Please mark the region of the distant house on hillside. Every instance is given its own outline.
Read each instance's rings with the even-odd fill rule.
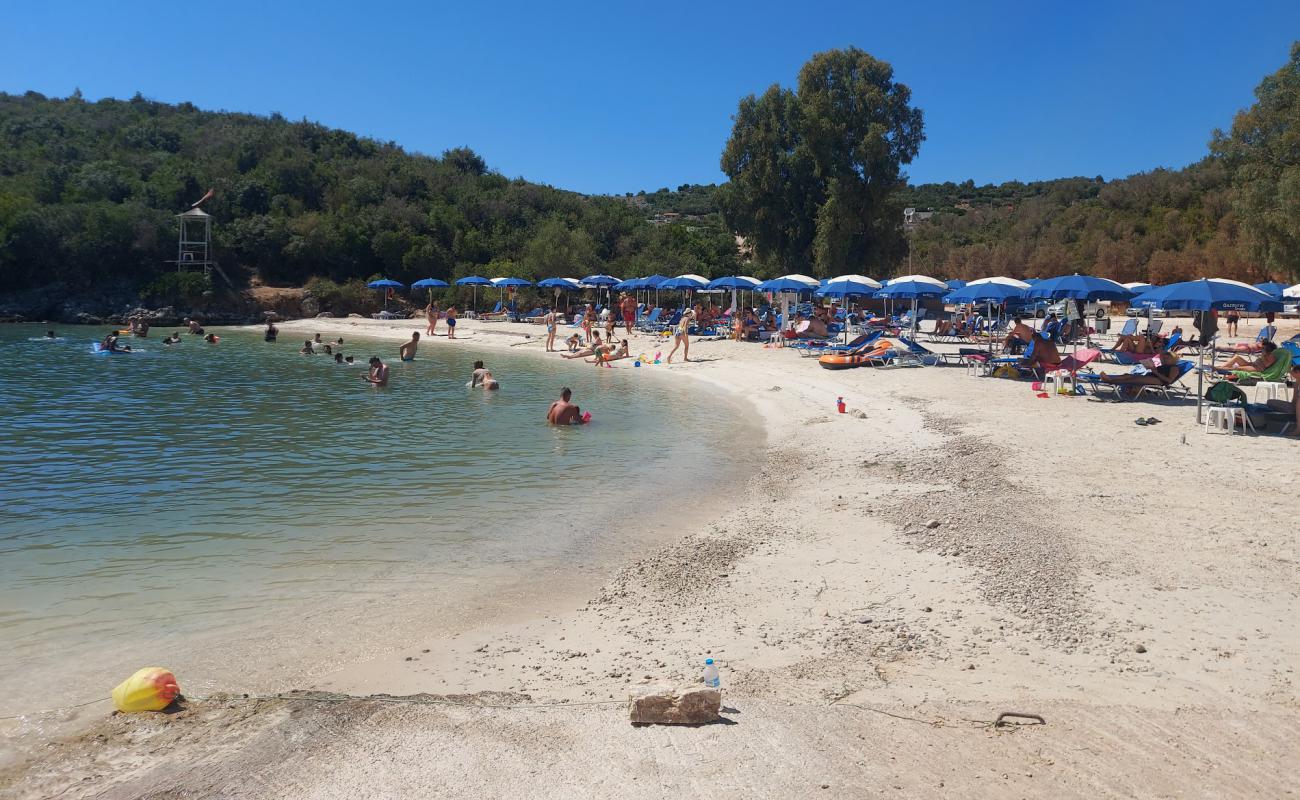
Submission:
[[[681,214],[677,212],[658,212],[649,221],[651,224],[660,225],[672,224],[680,220]]]
[[[921,211],[914,208],[904,208],[904,224],[905,228],[910,228],[917,224],[927,221],[933,216],[934,212],[929,210]]]

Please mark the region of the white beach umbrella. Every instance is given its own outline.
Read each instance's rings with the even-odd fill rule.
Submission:
[[[824,282],[827,284],[841,282],[853,282],[867,285],[877,289],[882,288],[883,284],[867,276],[856,274],[847,274],[829,278]]]
[[[1299,283],[1284,289],[1283,294],[1284,298],[1300,298],[1300,283]]]
[[[1131,291],[1140,292],[1153,287],[1152,283],[1140,281],[1133,282],[1129,282],[1120,284]]]
[[[985,284],[995,284],[1007,286],[1022,290],[1029,288],[1030,284],[1021,280],[1003,276],[994,276],[972,280],[966,285],[975,286]]]
[[[930,276],[920,275],[904,275],[886,281],[886,285],[892,285],[892,284],[912,281],[924,283],[929,283],[947,292],[948,288],[947,284],[943,281]]]
[[[806,284],[812,287],[816,287],[820,284],[818,280],[802,274],[786,274],[777,279],[786,279]]]

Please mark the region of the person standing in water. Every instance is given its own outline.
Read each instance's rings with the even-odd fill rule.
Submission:
[[[272,321],[268,320],[266,329],[264,332],[264,342],[273,343],[277,340],[278,330]]]
[[[439,304],[431,301],[426,306],[425,311],[427,323],[426,334],[430,336],[435,336],[437,324],[441,314]]]
[[[556,334],[556,314],[553,308],[544,315],[543,321],[546,328],[546,335],[545,352],[555,352],[554,342]]]
[[[471,377],[470,388],[474,388],[481,387],[486,390],[495,390],[499,389],[499,383],[493,377],[491,372],[484,367],[484,362],[480,361],[474,361],[474,369]]]
[[[451,339],[455,339],[455,330],[457,319],[457,312],[455,306],[453,305],[448,307],[445,313],[448,329],[447,338]]]
[[[548,410],[546,417],[547,422],[554,425],[565,425],[578,424],[581,420],[579,407],[570,402],[572,393],[568,386],[561,389],[560,399],[552,403]]]
[[[674,355],[677,351],[679,346],[683,348],[683,361],[689,361],[689,332],[691,324],[694,318],[694,312],[688,308],[682,315],[680,320],[677,325],[676,330],[674,346],[667,359],[666,363],[671,364]]]
[[[375,356],[369,359],[369,370],[367,375],[361,378],[375,386],[387,386],[388,382],[389,370],[388,366],[384,364],[379,357]]]
[[[399,349],[399,356],[401,361],[406,362],[414,361],[420,337],[419,332],[413,332],[411,340],[403,344]]]

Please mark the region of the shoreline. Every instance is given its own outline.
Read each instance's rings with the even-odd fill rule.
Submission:
[[[360,697],[338,708],[201,702],[171,729],[140,717],[114,717],[97,725],[108,797],[181,786],[252,792],[269,780],[286,780],[298,796],[345,796],[349,787],[396,793],[452,783],[467,794],[505,795],[524,780],[536,796],[660,796],[666,786],[687,794],[741,789],[756,796],[792,796],[825,782],[844,795],[895,787],[905,796],[1035,794],[1066,796],[1173,794],[1282,795],[1300,728],[1294,669],[1300,658],[1297,533],[1279,496],[1290,496],[1295,440],[1203,434],[1187,404],[1105,404],[1079,398],[1038,400],[1026,384],[969,377],[959,367],[828,372],[786,350],[723,341],[691,344],[702,363],[667,367],[743,397],[762,419],[767,439],[730,504],[589,586],[585,604],[530,613],[456,637],[418,636],[407,649],[320,681],[331,692],[449,697],[468,703],[621,698],[648,685],[694,679],[703,655],[718,658],[734,726],[633,731],[619,705],[542,711],[390,706]],[[238,722],[253,743],[304,734],[312,763],[339,760],[322,774],[236,746],[215,760],[179,735],[213,743],[221,726]],[[35,763],[13,785],[29,793],[69,786],[84,774],[85,744],[77,740],[59,750],[70,766]],[[280,323],[281,331],[392,331],[376,339],[402,340],[423,321],[339,320]],[[184,778],[129,762],[142,737],[173,755],[197,757],[196,773]],[[1008,708],[1043,714],[1049,722],[1005,736],[963,728],[962,719],[989,720]],[[684,775],[673,758],[702,748],[711,756]],[[504,349],[511,341],[496,333],[464,339],[469,346]],[[1229,510],[1205,514],[1209,497],[1251,509],[1247,519]],[[406,763],[417,746],[441,748],[442,760]],[[565,769],[602,781],[605,792],[574,786]],[[919,757],[938,744],[952,753],[940,763]],[[1164,420],[1151,429],[1132,425],[1140,411]],[[1229,751],[1213,729],[1234,732]],[[835,414],[837,395],[856,413]],[[469,749],[457,743],[467,730],[476,737]],[[534,783],[538,758],[547,785]]]

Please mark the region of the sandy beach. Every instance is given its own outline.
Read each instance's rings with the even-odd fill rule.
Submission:
[[[659,546],[635,559],[564,578],[562,591],[507,597],[466,624],[420,618],[420,610],[375,654],[320,675],[297,696],[254,698],[213,693],[170,715],[109,715],[106,705],[68,713],[85,727],[0,770],[0,795],[16,797],[383,797],[640,798],[729,794],[741,797],[1283,797],[1295,794],[1291,775],[1300,760],[1300,712],[1295,671],[1300,661],[1300,552],[1295,515],[1296,438],[1205,434],[1190,402],[1105,403],[1082,397],[1038,398],[1027,383],[972,377],[961,366],[829,372],[791,350],[729,341],[697,341],[689,363],[642,366],[646,380],[700,381],[746,402],[762,421],[767,442],[749,454],[754,468],[717,508],[675,509],[672,496],[635,514],[681,521]],[[697,680],[705,656],[721,665],[726,725],[632,728],[624,701],[647,687]],[[464,320],[454,342],[440,336],[421,343],[421,359],[456,346],[490,355],[505,348],[563,362],[542,350],[541,326]],[[368,338],[386,359],[423,321],[316,319],[280,323],[281,339],[333,336]],[[1040,715],[1046,723],[994,728],[989,723],[1008,710]],[[670,344],[638,333],[631,352],[668,352]],[[566,362],[556,368],[557,391],[566,370],[597,367]],[[1280,339],[1296,333],[1296,320],[1281,320]],[[1158,425],[1135,426],[1138,415],[1159,417]],[[579,399],[599,412],[599,397]]]

